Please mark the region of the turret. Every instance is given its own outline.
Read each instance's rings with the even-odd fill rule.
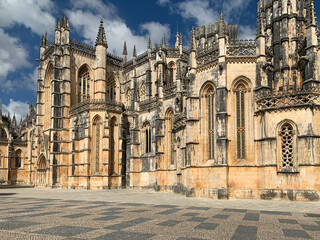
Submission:
[[[105,30],[103,24],[103,20],[101,19],[95,45],[96,47],[95,56],[96,54],[96,67],[97,77],[95,87],[95,99],[105,99],[106,95],[106,87],[105,83],[106,73],[106,58],[108,45],[107,44]]]
[[[127,51],[126,40],[124,43],[123,50],[123,54],[122,52],[123,56],[123,63],[126,63],[127,61],[127,53],[128,55]]]

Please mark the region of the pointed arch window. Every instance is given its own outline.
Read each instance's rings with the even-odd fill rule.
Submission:
[[[245,159],[245,109],[245,97],[246,89],[244,85],[240,84],[236,89],[236,106],[237,126],[237,158],[240,159]]]
[[[142,136],[143,152],[147,154],[152,152],[152,128],[149,122],[146,122],[143,126],[142,132]]]
[[[16,168],[20,168],[21,166],[21,150],[17,150],[15,153],[15,166]]]
[[[146,100],[146,86],[144,82],[141,84],[141,85],[139,93],[140,99],[140,101],[142,101]]]
[[[114,77],[112,77],[107,80],[106,96],[107,100],[114,101],[116,101],[116,83]]]
[[[168,164],[167,165],[169,166],[174,164],[174,150],[173,146],[174,140],[173,127],[174,121],[174,113],[172,109],[169,109],[166,114],[166,148],[167,156],[166,156]]]
[[[102,121],[100,117],[101,116],[96,116],[93,122],[93,132],[92,147],[93,151],[92,158],[92,166],[91,166],[93,174],[99,174],[100,170],[100,152],[101,146],[100,148],[101,131]]]
[[[203,145],[205,153],[205,157],[203,157],[207,160],[214,159],[215,151],[215,98],[215,94],[213,85],[208,83],[202,90],[201,99],[201,133],[204,144]]]
[[[131,95],[131,91],[129,88],[126,94],[126,100],[125,98],[126,103],[126,107],[130,107],[131,106],[131,102],[132,98]]]
[[[280,126],[279,130],[278,141],[279,145],[278,146],[279,160],[280,158],[279,165],[279,170],[285,172],[293,172],[297,170],[296,168],[297,164],[296,165],[295,161],[297,154],[297,150],[295,146],[296,144],[296,135],[295,126],[289,122],[285,122]]]
[[[90,99],[90,84],[91,80],[90,79],[90,75],[89,71],[87,67],[82,67],[79,72],[78,77],[78,82],[79,86],[78,90],[79,102],[81,102]]]

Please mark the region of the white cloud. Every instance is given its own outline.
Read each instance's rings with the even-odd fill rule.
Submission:
[[[251,1],[252,0],[224,0],[223,3],[222,7],[224,15],[225,15],[226,19],[231,20],[238,21],[241,16],[243,16],[244,12],[244,11],[248,6]]]
[[[239,31],[238,36],[239,34],[238,38],[241,39],[255,39],[256,35],[256,28],[251,26],[239,26],[238,29],[238,33]]]
[[[10,91],[14,87],[11,82],[11,81],[6,79],[9,72],[13,72],[20,68],[25,67],[29,67],[30,63],[27,60],[28,53],[17,38],[11,36],[4,32],[4,30],[0,28],[0,83],[2,87],[1,88],[2,91]]]
[[[47,31],[53,29],[55,23],[55,19],[52,14],[54,7],[53,1],[49,0],[0,0],[0,27],[7,28],[12,27],[16,24],[20,24],[32,30],[32,32],[42,35]]]
[[[162,6],[164,6],[170,2],[170,0],[158,0],[157,3]]]
[[[87,43],[94,44],[96,39],[100,20],[102,17],[104,20],[104,25],[106,33],[108,45],[108,51],[121,56],[122,54],[124,40],[127,42],[128,53],[129,59],[132,55],[133,45],[136,45],[138,54],[146,50],[147,48],[148,36],[151,35],[151,37],[154,41],[160,37],[160,38],[157,42],[161,41],[161,37],[163,33],[169,34],[170,32],[169,26],[155,22],[145,23],[140,26],[141,34],[132,31],[127,25],[124,20],[117,15],[117,10],[115,6],[109,3],[104,3],[100,0],[95,0],[91,1],[87,0],[76,1],[71,10],[67,10],[66,13],[70,20],[71,28],[75,29],[77,32],[85,38]]]
[[[16,116],[17,123],[19,124],[20,120],[25,118],[28,113],[29,109],[29,104],[26,102],[16,101],[12,99],[10,99],[10,101],[8,105],[3,104],[2,107],[3,114],[8,114],[9,111],[11,117]]]
[[[165,34],[167,40],[167,42],[170,37],[170,28],[168,24],[161,24],[157,22],[149,22],[140,25],[140,29],[143,31],[145,31],[148,33],[145,35],[150,35],[152,43],[160,43],[162,39],[163,33]]]
[[[210,5],[208,0],[186,0],[188,1],[181,2],[177,4],[178,10],[178,12],[183,18],[188,19],[195,19],[198,26],[203,25],[211,24],[218,20],[219,18],[218,19],[219,13],[215,12],[213,8],[210,8]]]

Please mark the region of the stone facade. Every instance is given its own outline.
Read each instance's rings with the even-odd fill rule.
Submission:
[[[53,187],[91,189],[128,188],[152,188],[163,191],[172,191],[195,197],[284,199],[297,200],[319,200],[320,188],[320,79],[320,44],[319,29],[316,25],[313,0],[259,0],[258,5],[256,40],[238,40],[238,26],[229,25],[221,14],[220,21],[191,31],[189,50],[183,48],[181,35],[177,34],[175,46],[168,46],[164,35],[160,45],[152,47],[150,39],[146,51],[138,56],[134,48],[132,60],[128,60],[126,42],[122,58],[108,53],[107,39],[102,20],[99,28],[95,46],[91,46],[69,39],[69,20],[63,16],[61,21],[57,20],[54,43],[49,44],[47,36],[43,37],[40,49],[39,72],[35,123],[29,126],[23,148],[23,167],[17,171],[18,181],[13,180],[12,165],[6,165],[10,160],[10,148],[12,141],[5,146],[0,142],[3,159],[0,168],[0,181],[4,183],[21,183]]]

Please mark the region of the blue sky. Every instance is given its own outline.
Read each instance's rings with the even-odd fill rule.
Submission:
[[[146,50],[148,36],[150,35],[153,43],[160,42],[163,33],[165,33],[169,44],[173,45],[177,30],[183,34],[183,43],[187,48],[189,41],[190,31],[192,27],[213,23],[218,20],[221,10],[225,15],[225,19],[231,24],[239,24],[239,34],[241,38],[255,38],[257,0],[143,0],[28,0],[0,0],[0,99],[3,105],[3,112],[15,113],[18,119],[26,115],[30,101],[36,102],[36,86],[38,65],[36,61],[39,57],[39,49],[41,36],[47,31],[49,36],[49,42],[53,42],[56,17],[61,15],[63,11],[70,22],[70,37],[93,45],[95,40],[101,17],[103,18],[109,47],[108,51],[121,56],[123,43],[126,39],[130,58],[132,54],[133,44],[137,46],[138,54]],[[320,1],[315,1],[316,10],[320,11]]]

